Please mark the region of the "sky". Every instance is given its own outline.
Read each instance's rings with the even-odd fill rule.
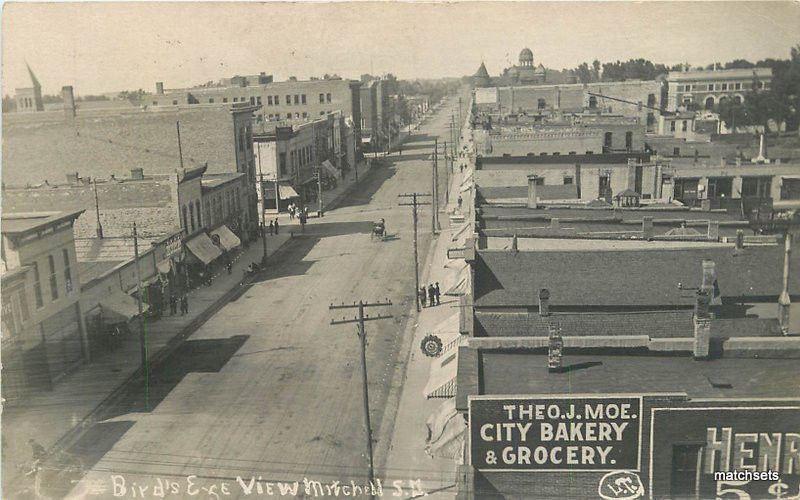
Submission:
[[[666,64],[688,62],[696,66],[742,58],[753,61],[767,57],[788,58],[790,47],[800,43],[800,2],[508,2],[394,3],[382,2],[296,3],[105,2],[99,3],[4,3],[2,15],[2,94],[13,95],[13,88],[31,86],[24,64],[29,64],[41,83],[45,94],[58,94],[63,85],[74,85],[77,96],[139,88],[153,92],[156,81],[164,81],[167,88],[179,88],[235,75],[265,72],[282,81],[292,75],[302,79],[329,73],[356,79],[363,73],[382,74],[390,72],[401,78],[432,78],[473,74],[483,60],[492,76],[516,61],[522,47],[532,48],[535,61],[553,69],[571,68],[598,58],[602,62],[641,57]]]

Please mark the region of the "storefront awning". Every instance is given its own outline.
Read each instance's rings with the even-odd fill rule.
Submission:
[[[172,260],[171,258],[167,258],[157,263],[157,269],[159,273],[165,274],[169,274],[172,268]]]
[[[241,245],[241,240],[225,225],[223,225],[218,228],[212,231],[211,234],[213,236],[218,236],[220,245],[226,250],[229,251],[235,249]]]
[[[294,198],[299,198],[299,195],[293,187],[287,186],[279,185],[279,195],[282,200],[286,200]]]
[[[215,245],[206,233],[202,233],[189,240],[186,244],[186,246],[195,257],[206,265],[209,264],[222,255],[222,251]]]
[[[334,176],[334,177],[339,176],[339,170],[328,160],[326,160],[322,162],[321,166],[329,175]]]
[[[467,426],[463,416],[456,409],[455,397],[444,401],[430,416],[426,422],[428,433],[425,450],[427,454],[433,458],[448,458],[456,460],[460,463],[463,458],[464,445]]]
[[[467,336],[463,335],[459,332],[459,317],[460,313],[455,313],[440,323],[431,333],[435,335],[442,341],[442,352],[445,353],[461,345],[466,344]]]
[[[458,357],[458,349],[448,351],[438,358],[434,359],[431,365],[429,380],[424,390],[424,394],[428,399],[433,398],[451,398],[456,396]]]
[[[111,324],[119,322],[126,322],[138,315],[138,307],[137,300],[119,290],[114,290],[104,296],[100,303],[103,313],[104,318],[107,323]],[[143,303],[143,312],[147,310],[147,304]]]
[[[465,264],[453,275],[453,279],[450,281],[450,285],[444,295],[455,296],[465,295],[469,289],[469,265]]]

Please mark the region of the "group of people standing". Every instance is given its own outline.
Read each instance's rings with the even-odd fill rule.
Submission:
[[[440,290],[439,283],[435,281],[435,284],[429,284],[427,287],[423,286],[418,290],[418,297],[421,307],[431,307],[440,305]]]
[[[176,295],[171,295],[169,303],[170,307],[170,315],[174,316],[177,312],[179,305],[180,307],[180,314],[183,315],[188,314],[189,309],[188,300],[188,295],[184,293],[179,299]]]

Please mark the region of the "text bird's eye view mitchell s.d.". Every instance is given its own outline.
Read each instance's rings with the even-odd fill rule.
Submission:
[[[795,2],[206,2],[19,2],[5,3],[2,19],[1,362],[2,499],[306,498],[563,499],[800,499],[800,250],[800,91],[800,5]]]

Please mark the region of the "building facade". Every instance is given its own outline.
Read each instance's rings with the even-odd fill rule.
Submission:
[[[704,109],[711,109],[728,99],[738,103],[743,102],[748,92],[770,89],[772,77],[772,68],[753,68],[749,69],[706,70],[670,72],[667,74],[666,81],[668,88],[668,98],[665,109],[671,111],[692,106]]]
[[[3,298],[3,364],[4,398],[17,397],[31,391],[50,389],[53,383],[88,358],[88,346],[80,303],[80,283],[73,228],[74,221],[81,215],[81,211],[65,212],[9,213],[4,211],[2,220]]]

